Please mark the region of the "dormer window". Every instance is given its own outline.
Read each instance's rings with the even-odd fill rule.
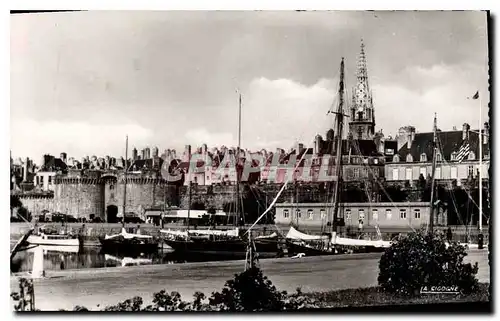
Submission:
[[[423,152],[420,156],[420,162],[426,162],[427,160],[427,155],[424,153]]]
[[[408,154],[406,158],[406,162],[413,162],[413,158],[411,154]]]
[[[476,156],[475,158],[475,153],[471,151],[468,156],[468,160],[475,160]]]
[[[397,155],[396,154],[393,158],[393,162],[399,162],[400,160],[399,156]]]
[[[439,153],[437,153],[436,156],[436,160],[437,162],[441,162],[442,160],[442,155]]]
[[[451,160],[454,161],[456,160],[457,154],[455,151],[451,153]]]

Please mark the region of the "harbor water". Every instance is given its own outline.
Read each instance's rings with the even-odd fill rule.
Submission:
[[[206,258],[188,257],[179,255],[170,249],[163,249],[159,248],[157,252],[149,254],[109,253],[104,253],[100,247],[86,247],[82,249],[77,249],[45,246],[39,249],[36,245],[17,252],[11,263],[11,271],[15,273],[20,272],[28,272],[32,270],[35,255],[37,250],[43,253],[43,266],[46,271],[94,268],[115,267],[122,267],[139,265],[166,264],[206,261]],[[210,261],[215,261],[220,260],[219,258],[214,258]]]

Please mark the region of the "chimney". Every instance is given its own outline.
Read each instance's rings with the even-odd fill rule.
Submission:
[[[303,152],[304,150],[304,144],[300,143],[298,145],[298,152],[299,154]]]
[[[481,135],[483,138],[483,144],[488,144],[489,132],[490,132],[489,127],[489,123],[487,122],[484,123],[483,135]]]
[[[316,155],[320,153],[322,138],[320,135],[316,135],[315,139],[314,150],[314,154],[316,154]]]
[[[470,125],[468,123],[464,123],[463,126],[462,134],[462,138],[463,140],[468,139],[469,135]]]
[[[132,156],[133,160],[137,160],[138,158],[138,152],[136,148],[134,147],[132,151]]]
[[[29,162],[29,158],[27,158],[26,157],[25,162],[23,165],[23,182],[27,182],[28,174]]]
[[[407,148],[410,149],[413,141],[415,140],[415,135],[416,131],[415,127],[411,126],[405,126],[407,127],[400,128],[400,135],[402,132],[406,139],[404,143],[403,141],[401,146],[403,146],[406,141],[407,145]]]
[[[66,165],[67,161],[67,154],[63,152],[63,153],[60,154],[60,158]]]
[[[185,161],[190,161],[191,157],[191,145],[185,145],[184,157]]]

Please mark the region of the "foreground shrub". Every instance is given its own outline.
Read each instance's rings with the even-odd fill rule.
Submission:
[[[422,286],[457,286],[462,293],[470,293],[477,290],[478,282],[476,275],[478,271],[478,264],[463,263],[463,259],[467,254],[463,246],[453,243],[447,249],[444,235],[419,232],[400,238],[385,251],[379,262],[379,270],[378,283],[384,291],[408,295],[418,295]]]
[[[214,292],[209,300],[210,306],[217,307],[222,311],[279,311],[284,309],[284,299],[287,292],[279,292],[269,279],[263,275],[259,268],[251,268],[235,276],[235,278],[227,281],[221,292]]]

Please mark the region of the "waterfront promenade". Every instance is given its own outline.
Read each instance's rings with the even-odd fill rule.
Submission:
[[[76,304],[95,310],[135,296],[142,296],[146,304],[151,302],[153,293],[164,289],[169,292],[178,291],[184,299],[191,299],[195,291],[202,291],[209,297],[213,291],[220,291],[226,281],[244,269],[244,261],[227,261],[223,262],[212,262],[130,267],[56,271],[47,271],[47,278],[35,280],[36,308],[44,310],[72,309]],[[281,290],[292,292],[299,286],[304,291],[322,291],[373,286],[377,284],[379,253],[344,255],[321,257],[306,257],[299,259],[286,258],[261,260],[260,265],[265,275]],[[478,262],[479,266],[478,278],[480,282],[490,282],[490,274],[487,250],[470,250],[465,260],[469,262]],[[11,276],[11,291],[18,291],[18,277]]]

